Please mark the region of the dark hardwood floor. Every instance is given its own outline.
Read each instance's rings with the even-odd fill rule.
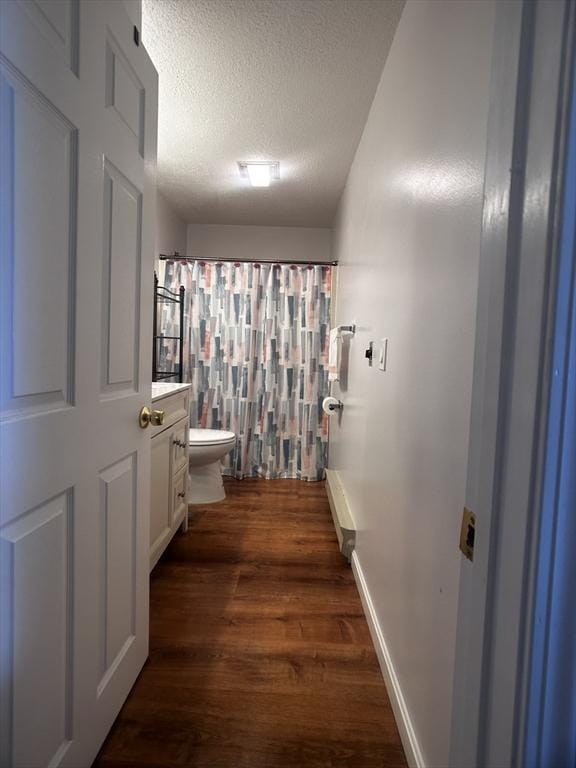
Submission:
[[[351,570],[339,553],[323,483],[248,479],[226,482],[227,498],[223,503],[196,508],[187,535],[177,534],[151,576],[150,656],[94,764],[99,768],[337,768],[386,768],[407,765]]]

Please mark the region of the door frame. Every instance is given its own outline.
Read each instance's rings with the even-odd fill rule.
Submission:
[[[574,384],[568,385],[574,362],[574,258],[569,249],[574,246],[574,180],[567,171],[574,162],[574,84],[576,9],[575,0],[518,0],[497,4],[488,128],[466,505],[477,514],[474,562],[462,558],[457,627],[450,766],[542,765],[548,729],[555,727],[555,739],[564,738],[557,729],[570,726],[571,718],[561,716],[573,706],[568,697],[543,697],[542,676],[551,668],[553,652],[563,653],[564,674],[576,672],[574,652],[549,625],[552,615],[560,628],[576,621],[576,608],[571,600],[554,601],[550,585],[557,591],[573,575],[560,557],[559,534],[570,533],[565,515],[570,499],[574,502],[574,481],[567,482],[566,432],[560,428],[567,418],[574,420]]]

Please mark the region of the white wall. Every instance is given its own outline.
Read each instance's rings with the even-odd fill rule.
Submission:
[[[182,255],[186,255],[187,241],[187,226],[185,221],[181,219],[166,198],[157,192],[157,220],[156,243],[156,259],[160,253],[167,254],[172,254],[176,251]]]
[[[266,261],[282,260],[295,261],[331,261],[331,230],[326,228],[308,228],[298,227],[188,224],[187,256],[202,258],[231,258]]]
[[[471,393],[475,314],[493,15],[493,2],[409,1],[404,10],[347,183],[335,224],[333,256],[340,261],[337,311],[338,323],[356,323],[359,329],[351,344],[348,375],[339,392],[345,405],[341,422],[331,421],[330,466],[338,471],[359,529],[357,555],[424,762],[430,766],[448,766],[459,565],[458,536],[465,489]],[[368,367],[363,355],[369,341],[389,337],[388,371]]]

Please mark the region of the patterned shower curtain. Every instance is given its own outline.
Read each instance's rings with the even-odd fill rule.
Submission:
[[[328,418],[321,408],[322,399],[328,394],[328,341],[331,293],[331,267],[250,263],[178,262],[165,262],[164,285],[174,291],[183,283],[186,291],[184,342],[184,381],[191,382],[191,426],[234,431],[238,437],[236,449],[225,458],[224,473],[239,478],[250,476],[323,480],[327,456]],[[163,333],[175,336],[178,320],[170,306],[164,308]]]

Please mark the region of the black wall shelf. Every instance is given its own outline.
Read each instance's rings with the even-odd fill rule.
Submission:
[[[185,290],[182,284],[177,292],[171,291],[163,286],[159,286],[158,278],[155,271],[154,276],[153,343],[153,364],[152,381],[163,381],[172,379],[176,382],[183,383],[183,349],[184,327],[184,306]],[[158,327],[158,306],[167,303],[179,305],[179,336],[163,335]],[[159,346],[164,341],[177,341],[178,347],[172,359],[178,358],[178,363],[173,370],[163,370],[158,367],[159,355]]]

